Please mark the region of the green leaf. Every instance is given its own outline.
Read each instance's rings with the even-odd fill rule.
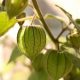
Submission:
[[[21,52],[20,51],[18,48],[19,47],[15,47],[12,52],[11,56],[10,57],[9,63],[13,61],[14,62],[20,57],[24,54]]]
[[[54,19],[53,18],[61,22],[65,23],[63,19],[61,17],[48,13],[44,16],[44,19],[52,19],[50,18]]]
[[[68,12],[59,6],[57,4],[56,6],[62,10],[66,15],[69,19],[69,22],[73,23],[78,31],[80,32],[80,25],[77,24],[72,17],[72,15]]]
[[[0,36],[1,36],[5,33],[12,27],[13,27],[13,25],[18,21],[14,18],[10,19],[9,18],[6,12],[4,11],[2,12],[0,12]]]
[[[80,19],[76,19],[75,22],[80,25]]]
[[[72,15],[61,7],[57,5],[56,6],[62,10],[66,15],[69,19],[72,18]]]

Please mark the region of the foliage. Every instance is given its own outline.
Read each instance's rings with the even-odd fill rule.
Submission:
[[[33,6],[30,2],[29,4],[29,0],[4,0],[4,5],[2,2],[2,7],[0,13],[0,37],[2,36],[11,28],[17,23],[19,24],[19,30],[17,34],[17,48],[16,46],[12,53],[12,54],[8,63],[12,62],[16,62],[16,60],[19,56],[25,66],[24,60],[25,62],[25,57],[29,59],[31,62],[30,66],[29,67],[31,70],[31,74],[28,80],[58,80],[62,77],[66,80],[66,76],[67,78],[70,73],[72,78],[76,70],[80,68],[80,62],[79,64],[80,58],[80,23],[80,19],[78,19],[74,20],[72,16],[72,15],[62,8],[60,6],[56,5],[55,6],[62,10],[64,14],[65,12],[65,16],[67,16],[69,20],[69,24],[66,24],[64,20],[59,17],[58,17],[53,14],[46,13],[45,17],[44,15],[43,17],[42,14],[37,3],[37,0],[32,0]],[[63,25],[60,34],[55,38],[45,21],[46,19],[50,19],[50,18],[58,20]],[[24,9],[28,7],[28,6],[31,7],[34,13],[33,16],[26,16],[26,14],[24,11]],[[49,48],[51,49],[46,48],[47,43],[48,44],[47,40],[48,40],[46,36],[48,36],[51,40],[55,46],[55,50],[54,48]],[[28,26],[23,26],[23,24],[25,21],[26,20],[30,20],[31,22],[32,23]],[[67,31],[67,29],[69,33],[63,37],[63,33]],[[74,24],[74,28],[70,29],[70,25]],[[39,23],[39,25],[38,25],[35,23],[36,19]],[[61,36],[62,37],[64,38],[62,39],[60,40]],[[75,67],[75,71],[73,70]],[[77,76],[77,72],[75,75]],[[66,40],[64,41],[63,39],[64,39]],[[24,57],[21,57],[22,55]],[[75,80],[74,77],[73,79]],[[18,60],[20,60],[19,58]],[[69,78],[68,80],[70,80]],[[54,26],[53,27],[54,29]]]

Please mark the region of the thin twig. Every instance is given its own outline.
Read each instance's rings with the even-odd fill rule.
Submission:
[[[28,16],[30,17],[26,17],[18,19],[16,20],[19,22],[21,22],[27,20],[32,20],[33,18],[33,16]]]
[[[58,40],[59,38],[68,28],[67,27],[63,29],[62,30],[59,35],[58,35],[56,39]]]
[[[34,14],[32,19],[31,24],[32,25],[36,17],[36,15]]]
[[[61,35],[68,29],[69,30],[68,26],[69,26],[70,26],[71,22],[70,21],[68,25],[65,26],[67,27],[63,28],[59,35],[58,35],[56,39],[58,40]]]

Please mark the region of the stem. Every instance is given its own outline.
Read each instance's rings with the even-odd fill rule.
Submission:
[[[80,26],[76,24],[76,23],[69,15],[69,18],[72,24],[73,23],[74,24],[76,29],[80,32]]]
[[[25,21],[26,20],[30,20],[28,19],[32,20],[33,16],[29,16],[31,17],[26,17],[18,19],[16,20],[19,22]]]
[[[73,19],[71,14],[66,11],[62,8],[60,6],[56,5],[56,6],[62,10],[66,15],[69,19],[71,23],[73,23],[74,24],[76,29],[80,32],[80,26],[77,24],[76,23]]]
[[[67,24],[65,28],[63,28],[59,35],[58,35],[56,39],[58,40],[61,35],[68,29],[69,30],[68,26],[72,23],[70,21],[68,25]]]
[[[61,35],[67,30],[65,29],[69,29],[67,27],[63,29],[60,33],[56,39],[58,40]]]
[[[32,22],[31,20],[31,25],[32,25],[36,17],[35,13],[33,16]]]
[[[45,21],[40,10],[36,0],[32,0],[34,6],[39,16],[44,28],[45,28],[52,41],[56,43],[55,44],[59,42],[54,38],[54,37],[48,27],[48,26]]]

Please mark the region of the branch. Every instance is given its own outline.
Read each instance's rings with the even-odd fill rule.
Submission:
[[[41,23],[42,21],[43,26],[47,32],[53,42],[58,43],[58,42],[54,37],[48,27],[48,26],[45,21],[40,10],[36,0],[32,0],[34,7],[35,8],[37,12],[39,17],[40,17]]]
[[[67,27],[63,29],[60,33],[56,39],[58,40],[59,38],[68,28]]]

